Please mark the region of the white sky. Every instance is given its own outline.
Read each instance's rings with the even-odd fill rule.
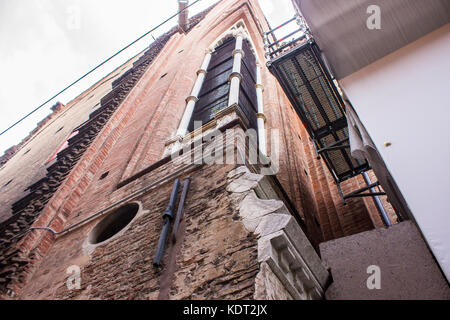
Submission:
[[[107,58],[179,10],[177,0],[0,0],[0,132],[9,126]],[[57,101],[67,103],[102,77],[148,46],[154,39],[149,35],[67,91],[47,104],[40,110],[6,133],[0,136],[0,156],[8,148],[18,143],[32,131],[38,122],[50,113],[50,107]],[[261,6],[272,27],[277,26],[295,14],[290,0],[259,0]],[[201,0],[189,9],[189,17],[216,3],[216,0]],[[155,38],[178,23],[175,18],[153,33]]]

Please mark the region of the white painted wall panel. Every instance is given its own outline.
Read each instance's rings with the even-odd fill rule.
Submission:
[[[341,84],[375,143],[404,196],[418,224],[447,278],[450,279],[450,126],[450,23],[443,27],[379,60],[341,80]],[[385,147],[384,142],[392,142],[391,147]]]

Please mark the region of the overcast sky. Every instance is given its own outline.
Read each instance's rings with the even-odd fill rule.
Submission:
[[[0,0],[0,132],[113,54],[179,10],[177,0]],[[22,123],[0,137],[0,156],[8,148],[18,143],[32,131],[38,122],[50,113],[50,107],[57,101],[67,103],[102,77],[145,48],[153,41],[152,36],[147,36],[97,71],[49,103]],[[293,16],[294,12],[290,0],[258,0],[272,27]],[[190,8],[189,15],[191,16],[214,4],[217,0],[201,0]],[[178,21],[174,19],[153,33],[155,38],[175,25]]]

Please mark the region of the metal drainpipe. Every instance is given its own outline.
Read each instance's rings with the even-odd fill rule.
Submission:
[[[153,259],[153,264],[155,267],[159,267],[164,254],[165,243],[167,238],[170,227],[170,224],[173,218],[173,211],[180,183],[180,180],[177,178],[174,183],[170,199],[168,206],[164,212],[163,216],[164,224],[160,237],[154,260]]]
[[[179,225],[182,219],[184,206],[188,191],[190,183],[190,177],[187,177],[185,181],[184,182],[182,193],[178,207],[177,214],[174,224],[172,232],[172,242],[175,243],[177,239],[177,236]]]
[[[386,212],[378,196],[373,196],[373,199],[376,207],[380,214],[385,225],[389,227],[390,226],[392,225]],[[367,173],[368,172],[363,172],[362,174],[365,181],[368,187],[371,183],[372,183]],[[374,187],[369,190],[373,193],[378,191],[374,188]]]

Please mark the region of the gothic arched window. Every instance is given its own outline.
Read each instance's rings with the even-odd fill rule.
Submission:
[[[236,38],[231,36],[223,41],[213,52],[211,58],[203,85],[198,96],[198,100],[195,106],[188,129],[189,133],[194,130],[194,122],[199,122],[203,125],[214,119],[215,114],[225,108],[229,105],[229,93],[230,87],[229,78],[233,70],[233,54],[236,44]],[[240,84],[239,97],[239,105],[250,122],[250,127],[256,129],[257,125],[256,116],[257,111],[256,84],[256,59],[251,49],[248,41],[244,39],[242,48],[244,55],[241,64],[241,72],[242,80]]]

